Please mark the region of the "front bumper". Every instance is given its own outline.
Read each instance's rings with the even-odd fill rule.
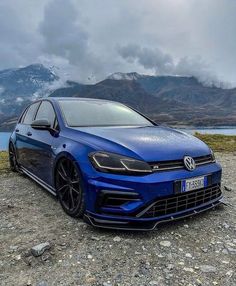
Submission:
[[[201,205],[201,206],[196,208],[192,208],[182,212],[174,213],[170,215],[157,217],[152,219],[129,218],[121,217],[103,216],[95,214],[88,212],[84,215],[84,220],[89,224],[95,227],[110,229],[124,230],[128,230],[147,231],[154,230],[158,225],[169,222],[174,221],[192,216],[214,208],[219,205],[223,203],[223,196],[221,196],[214,200],[209,203]]]
[[[221,167],[216,163],[198,167],[193,173],[185,170],[180,170],[156,173],[141,177],[122,176],[107,174],[99,174],[98,178],[89,178],[87,187],[89,191],[87,209],[84,218],[89,224],[98,227],[120,229],[153,230],[158,224],[175,220],[194,215],[215,207],[222,202],[222,195],[220,190],[221,172]],[[176,204],[174,209],[162,212],[152,212],[148,216],[146,215],[150,210],[153,205],[166,198],[169,200],[178,196],[178,199],[183,197],[181,193],[179,194],[176,188],[178,182],[185,179],[199,176],[207,176],[208,180],[208,189],[213,189],[210,193],[206,193],[206,197],[199,203],[191,203],[191,196],[184,201],[181,206]],[[198,200],[204,192],[204,190],[200,190]],[[104,194],[109,198],[104,199]],[[197,196],[193,190],[191,193]],[[181,207],[184,203],[185,207]]]

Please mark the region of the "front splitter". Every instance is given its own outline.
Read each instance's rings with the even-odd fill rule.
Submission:
[[[126,220],[121,218],[120,219],[105,219],[96,217],[96,214],[94,214],[87,212],[84,215],[84,220],[89,224],[95,227],[108,229],[125,230],[148,231],[154,230],[158,225],[179,220],[199,214],[208,210],[212,209],[221,204],[224,204],[222,196],[218,200],[207,205],[199,207],[193,210],[188,210],[181,213],[172,214],[165,218],[161,217],[154,218],[153,220],[136,219],[134,220]]]

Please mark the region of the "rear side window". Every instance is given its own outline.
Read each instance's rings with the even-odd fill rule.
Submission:
[[[29,107],[27,110],[25,115],[22,115],[25,117],[22,117],[22,123],[25,124],[31,124],[34,118],[34,116],[39,105],[39,102],[35,103],[30,106]]]
[[[49,101],[42,101],[42,102],[39,108],[36,116],[36,120],[47,119],[50,123],[51,127],[53,128],[56,117],[54,109],[52,105]]]

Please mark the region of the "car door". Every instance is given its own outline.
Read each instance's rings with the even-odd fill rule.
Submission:
[[[17,159],[18,163],[29,170],[31,170],[30,162],[29,161],[28,150],[30,146],[30,137],[29,128],[35,116],[37,109],[39,106],[40,102],[36,102],[32,104],[25,110],[25,111],[21,117],[15,129],[16,140],[15,142]]]
[[[40,120],[44,119],[48,120],[51,126],[51,130],[41,130],[35,129],[30,126],[28,131],[32,134],[30,138],[30,150],[28,150],[30,164],[33,169],[33,174],[35,175],[46,183],[52,186],[52,172],[54,155],[52,147],[54,138],[59,133],[54,129],[56,120],[56,115],[53,107],[51,103],[47,100],[43,100],[40,105],[35,116],[35,120]]]

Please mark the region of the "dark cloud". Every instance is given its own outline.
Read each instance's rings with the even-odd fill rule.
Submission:
[[[34,61],[34,52],[37,51],[37,53],[39,48],[38,41],[38,37],[34,35],[30,29],[28,29],[27,24],[28,21],[22,21],[21,16],[15,6],[11,5],[11,1],[1,1],[0,4],[0,60],[0,68],[5,68],[14,67],[26,64],[30,61]],[[25,14],[28,16],[28,13]]]
[[[157,75],[158,74],[165,74],[172,73],[174,65],[173,60],[171,56],[163,52],[159,49],[158,48],[154,49],[146,48],[147,47],[142,48],[135,44],[131,44],[126,46],[120,47],[118,49],[119,54],[125,59],[129,62],[132,63],[137,60],[138,64],[142,65],[145,69],[154,69]]]
[[[53,0],[45,8],[43,19],[39,26],[39,30],[43,38],[43,52],[47,55],[60,57],[68,61],[68,64],[72,66],[77,72],[77,76],[82,80],[86,80],[86,78],[98,73],[101,68],[100,60],[91,52],[89,45],[89,37],[87,33],[80,23],[80,16],[73,2],[69,0],[66,1],[62,0]]]
[[[152,74],[153,72],[157,75],[168,75],[191,76],[195,76],[206,85],[213,84],[218,86],[223,84],[210,69],[209,71],[209,67],[200,57],[192,58],[184,57],[174,61],[173,57],[157,48],[153,49],[145,47],[140,47],[134,44],[130,44],[125,46],[117,48],[118,52],[122,58],[131,64],[135,62],[142,66],[147,70],[149,70]]]

